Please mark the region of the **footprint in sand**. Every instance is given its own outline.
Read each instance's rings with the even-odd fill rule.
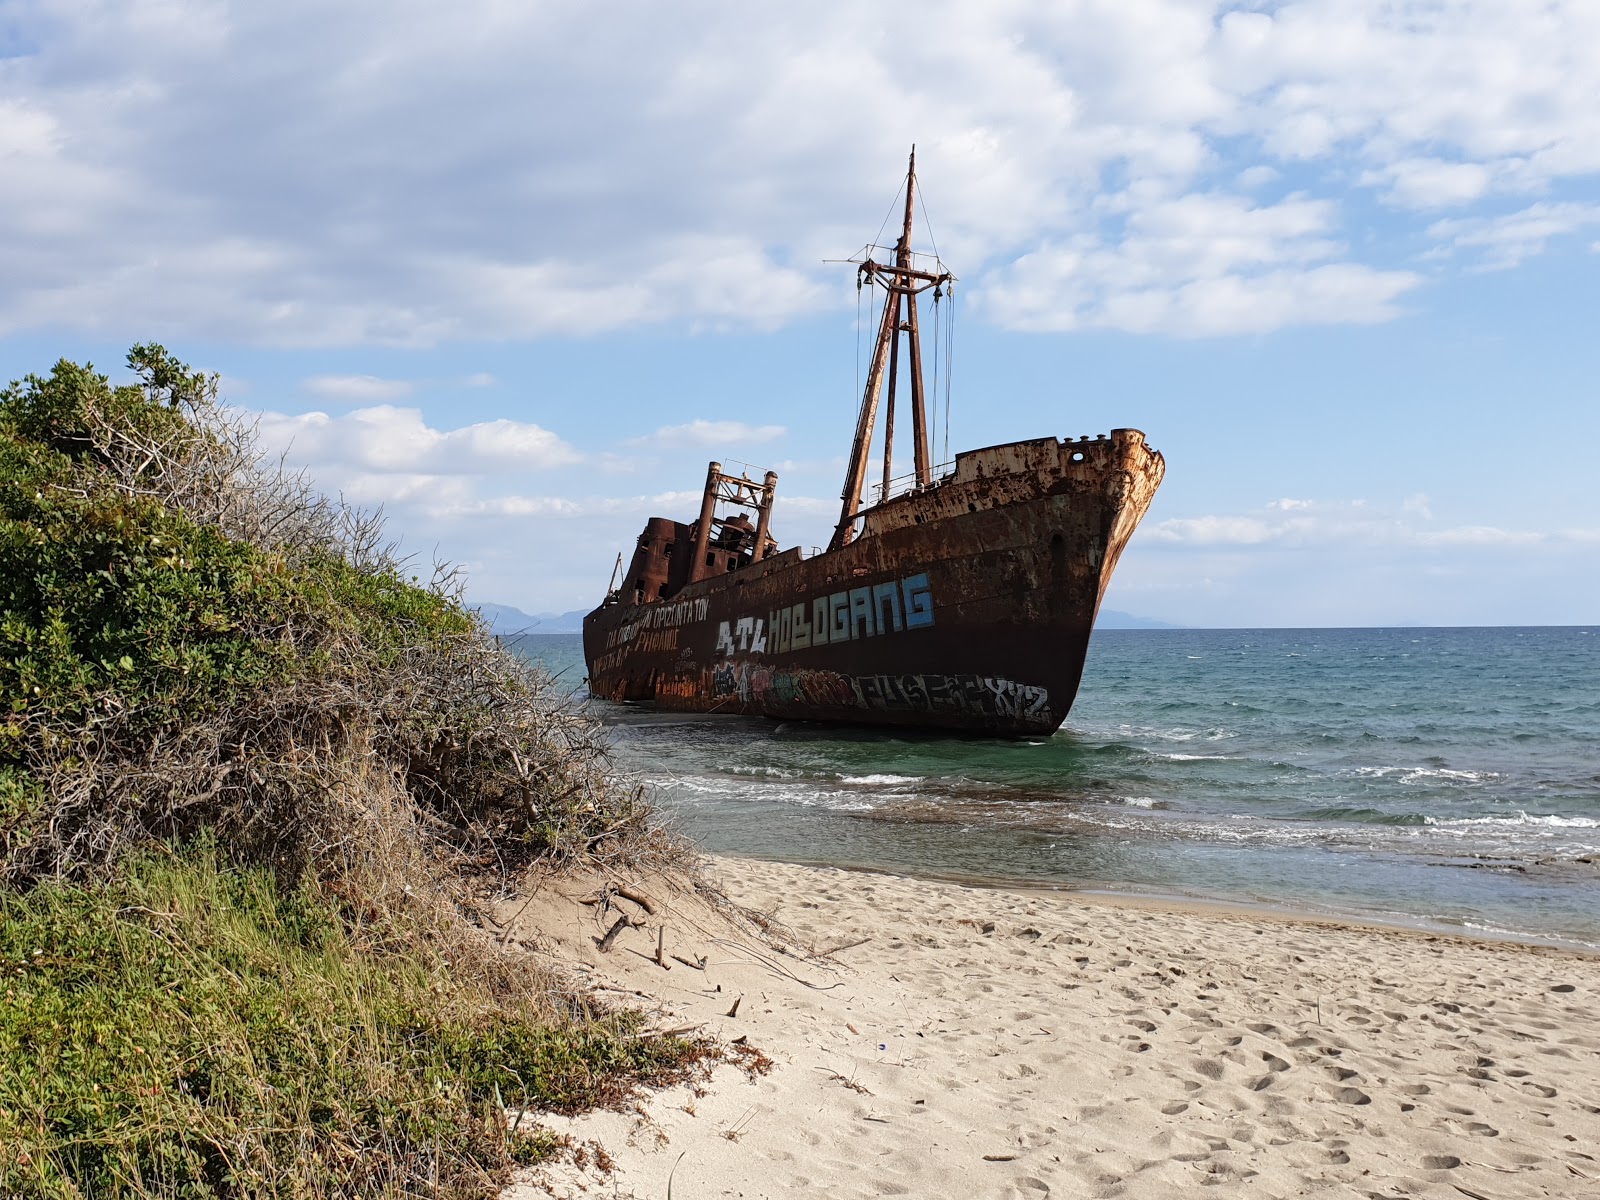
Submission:
[[[1008,1196],[1017,1200],[1044,1200],[1052,1194],[1049,1185],[1042,1180],[1035,1177],[1018,1177],[1012,1181]]]
[[[1341,1087],[1327,1086],[1326,1090],[1337,1102],[1353,1105],[1365,1105],[1371,1103],[1371,1097],[1359,1089],[1351,1087]]]
[[[1290,1064],[1285,1060],[1269,1052],[1261,1052],[1260,1057],[1269,1070],[1276,1073],[1286,1071],[1290,1068]]]
[[[1449,1170],[1461,1166],[1462,1159],[1452,1155],[1430,1155],[1424,1157],[1421,1162],[1422,1168],[1430,1170]]]

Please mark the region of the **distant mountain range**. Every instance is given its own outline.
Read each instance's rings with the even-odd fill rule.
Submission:
[[[583,618],[588,610],[578,610],[557,614],[551,613],[529,614],[512,606],[490,603],[482,603],[475,606],[489,623],[492,631],[497,635],[506,636],[521,634],[575,634],[581,632]]]
[[[586,610],[576,610],[560,614],[550,613],[529,614],[509,605],[483,603],[476,606],[496,634],[504,636],[523,634],[580,634]],[[1102,610],[1097,621],[1097,629],[1178,629],[1182,626],[1112,610]]]
[[[1180,629],[1188,627],[1154,619],[1137,616],[1114,610],[1101,609],[1096,622],[1096,629]]]

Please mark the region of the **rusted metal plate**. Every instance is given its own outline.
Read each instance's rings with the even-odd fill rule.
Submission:
[[[613,700],[652,702],[663,708],[1023,735],[1051,732],[1064,720],[1076,694],[1092,624],[1113,567],[1161,481],[1165,463],[1136,430],[1114,430],[1109,437],[1062,442],[1050,437],[960,454],[952,476],[864,511],[857,536],[844,547],[803,560],[797,551],[742,560],[730,549],[697,581],[682,549],[695,546],[695,527],[657,518],[648,524],[623,589],[584,620],[591,692]]]

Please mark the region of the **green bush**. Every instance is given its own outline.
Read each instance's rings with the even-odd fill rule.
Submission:
[[[530,1121],[520,1135],[509,1135],[505,1107],[573,1111],[618,1101],[640,1083],[680,1078],[705,1051],[675,1038],[639,1038],[634,1013],[554,1023],[540,996],[488,989],[477,972],[440,951],[384,954],[352,937],[327,896],[310,881],[290,891],[267,869],[234,870],[203,841],[182,854],[146,852],[126,861],[116,879],[0,893],[0,1196],[339,1196],[491,1194],[510,1162],[543,1158],[556,1143]]]
[[[0,1102],[0,1196],[96,1197],[489,1195],[509,1164],[553,1150],[548,1133],[508,1134],[506,1109],[573,1110],[619,1101],[640,1083],[676,1078],[711,1051],[700,1044],[637,1037],[638,1015],[596,1013],[522,956],[503,952],[465,918],[477,895],[515,885],[517,869],[532,861],[660,853],[639,790],[613,775],[595,730],[542,675],[502,648],[462,605],[448,570],[419,587],[384,545],[377,521],[322,498],[306,481],[262,463],[249,429],[216,402],[215,380],[146,345],[128,355],[139,384],[115,388],[91,368],[66,362],[0,390]]]
[[[546,679],[503,650],[461,603],[446,572],[432,587],[417,586],[385,549],[377,521],[327,501],[299,478],[263,465],[246,426],[215,402],[214,381],[147,345],[128,356],[141,384],[114,388],[92,369],[65,362],[0,391],[0,878],[23,881],[110,863],[128,846],[215,829],[239,860],[276,862],[294,872],[341,844],[370,813],[349,798],[352,771],[394,784],[428,833],[415,844],[435,860],[488,861],[504,872],[537,857],[626,840],[646,823],[637,792],[614,781],[589,726],[560,710]]]

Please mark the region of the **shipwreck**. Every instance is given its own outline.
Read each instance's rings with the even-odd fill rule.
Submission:
[[[943,466],[932,465],[918,302],[948,300],[954,279],[937,258],[912,251],[915,152],[905,181],[902,233],[890,252],[871,245],[856,258],[858,285],[882,289],[883,301],[847,467],[840,516],[827,548],[780,550],[771,526],[778,475],[725,472],[717,461],[709,464],[699,516],[691,524],[659,516],[648,520],[626,568],[582,625],[590,693],[606,699],[678,710],[1025,736],[1051,733],[1064,721],[1076,695],[1095,618],[1114,567],[1164,477],[1164,460],[1135,428],[1066,440],[1051,436],[961,452]],[[909,406],[914,470],[902,479],[892,474],[896,404]],[[870,458],[881,415],[882,479],[867,502]]]

